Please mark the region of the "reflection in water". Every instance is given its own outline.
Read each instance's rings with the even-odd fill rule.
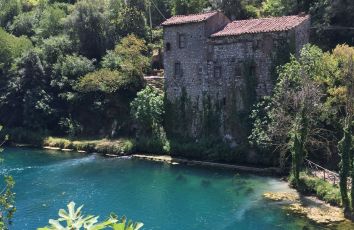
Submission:
[[[274,178],[237,174],[227,171],[179,165],[167,165],[159,163],[123,158],[103,158],[98,155],[82,155],[73,153],[47,152],[38,150],[20,149],[10,148],[5,151],[5,163],[0,170],[1,174],[12,174],[16,181],[16,202],[17,210],[11,230],[33,229],[46,225],[49,219],[57,217],[57,211],[71,201],[75,201],[79,205],[84,204],[87,214],[94,214],[103,217],[108,216],[111,211],[145,223],[144,229],[165,230],[192,230],[211,229],[215,230],[254,229],[315,229],[319,228],[298,217],[290,216],[281,209],[281,204],[263,201],[262,194],[266,192],[291,190],[286,184]]]

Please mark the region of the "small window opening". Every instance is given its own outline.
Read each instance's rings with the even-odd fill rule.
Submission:
[[[171,44],[170,43],[166,43],[166,51],[170,51],[171,49]]]
[[[203,73],[203,69],[204,68],[200,67],[198,69],[198,75],[202,75]]]
[[[183,34],[179,34],[178,36],[178,40],[179,48],[185,48],[186,46],[186,36]]]
[[[226,106],[226,97],[224,97],[223,100],[223,106]]]
[[[221,67],[219,66],[215,66],[214,69],[214,77],[217,78],[221,78]]]
[[[181,76],[182,75],[182,71],[181,64],[180,62],[176,62],[175,65],[175,76]]]
[[[236,78],[237,76],[241,76],[242,74],[241,65],[237,64],[235,67],[235,74]]]
[[[250,70],[250,75],[254,77],[255,75],[256,77],[256,66],[255,65],[251,65]]]

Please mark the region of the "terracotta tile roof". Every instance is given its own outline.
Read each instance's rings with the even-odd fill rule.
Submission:
[[[215,11],[211,12],[198,14],[184,15],[177,15],[170,18],[165,21],[160,25],[165,26],[166,26],[182,24],[192,23],[205,21],[206,20],[218,13],[218,11]]]
[[[230,23],[223,29],[211,35],[211,37],[234,36],[245,34],[261,33],[266,32],[271,32],[284,31],[289,30],[297,26],[308,19],[310,17],[307,15],[303,16],[286,16],[280,17],[264,18],[258,19],[242,20],[234,21]]]

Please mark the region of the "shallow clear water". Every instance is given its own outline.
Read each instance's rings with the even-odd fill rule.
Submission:
[[[143,229],[188,230],[270,229],[319,229],[302,219],[288,215],[281,208],[281,204],[262,200],[262,193],[269,191],[289,190],[287,185],[275,178],[254,176],[246,174],[239,174],[229,171],[182,165],[172,165],[139,160],[125,159],[109,159],[94,155],[82,155],[52,151],[8,148],[2,153],[5,160],[4,164],[0,166],[0,174],[12,174],[16,181],[16,205],[18,210],[15,215],[14,223],[11,229],[17,230],[28,229],[45,226],[50,218],[56,218],[58,210],[65,207],[70,201],[74,201],[78,204],[84,204],[84,213],[107,217],[111,211],[121,215],[123,214],[137,221],[142,221],[145,225]]]

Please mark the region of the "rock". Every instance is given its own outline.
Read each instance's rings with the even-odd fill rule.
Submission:
[[[343,211],[339,208],[334,207],[330,206],[322,207],[306,207],[304,206],[300,203],[294,203],[284,208],[287,210],[293,213],[298,214],[304,216],[313,221],[319,224],[327,224],[325,225],[332,224],[342,222],[346,220],[344,216]]]
[[[75,150],[71,149],[67,149],[63,148],[65,149],[60,149],[65,152],[71,152]]]
[[[59,147],[55,147],[45,146],[42,148],[49,150],[60,150],[60,148]]]
[[[263,197],[270,200],[277,201],[288,201],[295,202],[299,200],[299,196],[298,193],[294,192],[269,192],[264,194],[263,193]]]
[[[269,200],[276,201],[287,201],[291,203],[284,206],[284,209],[294,214],[300,215],[305,217],[310,220],[315,222],[318,224],[327,225],[339,223],[343,222],[346,220],[343,212],[341,208],[331,206],[331,205],[320,202],[310,205],[304,203],[304,200],[311,198],[303,198],[300,200],[298,193],[294,192],[270,192],[263,194],[263,197]]]

